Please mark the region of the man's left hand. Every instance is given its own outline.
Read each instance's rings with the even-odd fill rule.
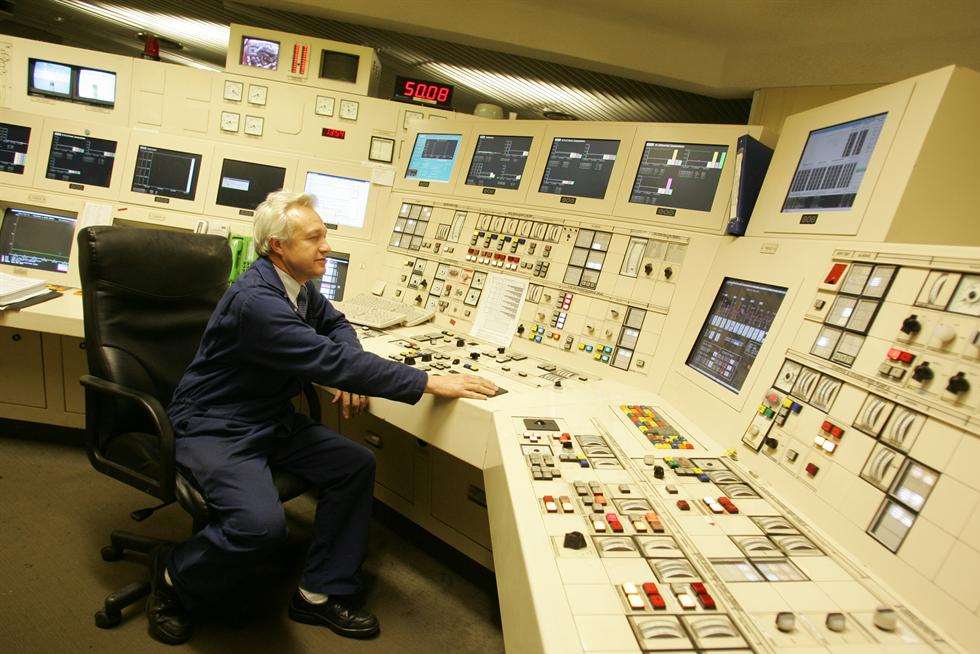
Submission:
[[[334,404],[340,403],[342,415],[345,419],[349,419],[353,415],[358,415],[367,409],[369,401],[367,396],[341,391],[337,391],[332,402]]]

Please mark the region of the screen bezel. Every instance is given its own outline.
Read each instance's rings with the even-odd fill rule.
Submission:
[[[114,108],[118,96],[119,80],[119,74],[115,71],[76,64],[67,64],[42,58],[28,57],[27,90],[28,95],[38,96],[70,101],[93,106]],[[38,88],[33,85],[34,70],[37,63],[48,63],[68,68],[70,73],[69,82],[69,91],[66,95]],[[85,97],[79,93],[79,79],[82,70],[111,74],[115,80],[112,100],[108,101]]]
[[[270,169],[281,169],[283,172],[282,188],[270,190],[269,193],[287,188],[289,177],[289,170],[285,167],[266,163],[231,157],[223,157],[220,162],[215,164],[218,171],[218,185],[214,190],[214,201],[216,205],[231,209],[238,210],[250,211],[254,212],[256,208],[244,207],[237,205],[231,205],[218,202],[218,197],[221,192],[221,181],[226,163],[233,161],[240,164],[245,164],[251,166],[258,166]],[[262,199],[256,205],[261,204]]]
[[[544,159],[544,165],[543,172],[538,182],[538,186],[537,193],[544,195],[554,195],[568,197],[573,197],[577,200],[604,200],[609,194],[609,190],[612,183],[612,173],[618,163],[623,144],[621,140],[615,139],[580,137],[553,137],[549,146],[548,152]],[[601,197],[570,194],[554,193],[541,190],[544,182],[544,175],[551,161],[550,155],[554,153],[556,141],[559,139],[576,140],[598,142],[616,143],[617,147],[615,155],[617,162],[610,171]]]
[[[136,132],[126,152],[125,175],[122,179],[119,198],[125,202],[160,209],[177,210],[201,213],[205,210],[214,146],[208,142],[179,136],[150,134]],[[154,195],[132,191],[133,180],[140,146],[187,153],[201,156],[201,161],[195,198],[191,200]],[[155,198],[166,197],[166,202]]]
[[[299,159],[292,188],[305,190],[306,178],[309,173],[321,174],[372,183],[372,172],[375,167],[362,164],[331,162],[309,158]],[[379,193],[374,183],[370,184],[363,228],[355,228],[343,225],[334,225],[328,222],[328,241],[332,236],[368,241],[372,240],[375,223],[375,214],[377,210]]]
[[[437,132],[416,132],[411,148],[407,149],[407,154],[404,168],[403,169],[403,178],[411,182],[426,182],[430,184],[450,184],[459,166],[460,156],[462,151],[463,141],[463,133]],[[418,177],[408,177],[408,171],[412,160],[412,156],[418,144],[418,140],[423,136],[428,137],[438,137],[442,136],[453,137],[457,137],[457,145],[454,151],[453,159],[448,177],[444,180],[436,179],[426,179]]]
[[[654,208],[661,207],[672,209],[701,213],[709,213],[714,205],[721,182],[721,177],[729,156],[736,156],[728,144],[718,143],[704,143],[652,140],[644,140],[641,152],[645,152],[648,144],[659,143],[669,146],[694,146],[716,148],[726,148],[725,160],[719,174],[712,198],[711,205],[706,210],[667,204],[659,204],[653,205],[637,202],[632,199],[638,182],[640,172],[638,163],[626,200],[631,204]]]
[[[43,137],[39,146],[39,152],[45,153],[45,160],[37,166],[34,179],[34,187],[75,195],[113,200],[119,198],[121,182],[125,174],[126,155],[129,145],[130,130],[126,128],[88,124],[50,119],[45,119],[43,126]],[[46,178],[54,132],[59,132],[116,141],[116,155],[109,186],[105,187]]]
[[[466,165],[460,165],[456,184],[452,191],[454,195],[475,199],[523,203],[534,184],[533,175],[545,137],[546,125],[521,125],[519,121],[482,120],[474,123],[470,127],[467,146],[464,153]],[[520,185],[515,189],[508,189],[466,184],[466,179],[472,166],[480,135],[499,137],[524,137],[532,140]]]
[[[461,177],[461,183],[466,186],[472,186],[480,188],[492,188],[496,192],[507,190],[519,190],[526,180],[526,173],[530,160],[532,149],[535,144],[535,140],[533,136],[527,135],[505,134],[481,134],[474,134],[473,144],[473,148],[469,158],[469,164],[465,173]],[[530,140],[527,149],[528,154],[525,158],[525,163],[521,173],[521,177],[516,188],[509,188],[497,186],[489,186],[480,184],[472,183],[468,181],[474,165],[474,160],[482,138],[525,138]]]
[[[120,152],[119,143],[110,139],[105,139],[88,134],[80,134],[67,132],[59,130],[53,130],[51,136],[51,141],[49,145],[48,158],[45,167],[44,175],[46,179],[53,181],[61,181],[68,184],[83,187],[95,187],[105,189],[109,188],[117,174],[118,165],[121,158],[119,156]],[[57,180],[49,176],[50,168],[53,157],[53,145],[55,137],[59,135],[65,137],[72,137],[90,139],[96,139],[113,143],[115,147],[113,154],[111,167],[108,172],[108,179],[105,185],[79,181],[75,182],[67,180]]]
[[[258,70],[271,72],[279,70],[283,51],[283,45],[282,41],[274,38],[255,36],[251,34],[242,34],[238,54],[238,61],[239,65],[247,69],[254,70]],[[277,47],[276,58],[276,65],[272,68],[249,64],[244,61],[244,53],[246,42],[251,41],[259,41],[267,43],[275,43]]]
[[[367,194],[364,205],[364,214],[362,217],[362,224],[359,226],[336,223],[331,223],[327,220],[323,221],[333,228],[346,227],[351,229],[362,230],[367,222],[367,210],[370,200],[371,184],[369,180],[360,179],[351,177],[332,174],[319,171],[310,170],[306,172],[303,186],[304,192],[316,196],[307,187],[311,176],[315,175],[318,176],[366,184]],[[321,213],[321,219],[325,218]]]
[[[21,187],[34,187],[35,178],[40,149],[40,144],[43,140],[44,128],[44,119],[35,115],[9,111],[3,111],[2,122],[31,129],[27,152],[27,161],[24,172],[19,174],[0,170],[0,183]]]
[[[0,263],[0,272],[22,277],[25,276],[63,286],[80,287],[80,281],[77,266],[77,240],[78,232],[82,227],[82,212],[84,205],[84,200],[78,198],[62,197],[47,197],[47,206],[40,206],[18,201],[22,193],[24,200],[30,200],[26,191],[18,192],[17,197],[11,200],[0,200],[0,227],[8,208],[52,214],[74,219],[75,223],[70,246],[68,271],[64,273],[34,269]]]

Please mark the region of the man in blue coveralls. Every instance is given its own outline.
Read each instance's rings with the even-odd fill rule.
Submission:
[[[375,462],[371,451],[293,410],[291,401],[308,381],[340,389],[333,402],[341,402],[344,416],[364,410],[369,395],[414,404],[426,393],[448,398],[486,399],[498,390],[491,381],[468,375],[429,376],[424,372],[363,351],[349,322],[321,295],[315,283],[325,272],[325,256],[330,252],[324,223],[314,209],[313,196],[280,191],[273,193],[255,210],[255,248],[260,257],[226,292],[212,314],[195,357],[177,387],[168,412],[176,431],[176,464],[199,487],[211,511],[211,523],[188,540],[155,553],[151,594],[146,605],[150,635],[168,645],[186,641],[192,632],[191,612],[225,598],[259,557],[282,542],[286,534],[284,512],[270,474],[270,464],[304,478],[318,489],[314,536],[300,584],[290,603],[289,616],[298,622],[323,625],[344,636],[363,638],[379,633],[378,618],[354,605],[349,598],[360,590],[359,570],[364,557],[372,505]]]

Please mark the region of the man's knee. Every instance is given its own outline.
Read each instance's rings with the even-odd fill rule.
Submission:
[[[285,540],[287,533],[285,515],[281,504],[277,503],[273,505],[244,507],[224,523],[222,530],[230,542],[242,550],[257,550],[271,548]]]
[[[357,443],[351,442],[353,448],[351,453],[352,461],[352,469],[357,471],[360,475],[369,476],[373,479],[375,474],[376,466],[376,459],[373,451],[366,447]]]

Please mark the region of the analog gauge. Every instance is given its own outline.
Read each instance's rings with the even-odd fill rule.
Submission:
[[[233,112],[222,112],[221,117],[220,126],[222,131],[231,132],[239,132],[240,114]]]
[[[241,102],[243,95],[243,90],[244,86],[242,82],[240,82],[229,80],[225,80],[224,87],[223,98],[228,101],[237,102]]]
[[[244,126],[244,132],[249,135],[262,136],[264,125],[264,118],[262,117],[246,115]]]
[[[954,293],[949,303],[948,311],[961,314],[973,316],[980,316],[980,275],[964,275]]]
[[[355,101],[345,99],[341,99],[340,106],[339,117],[343,119],[352,120],[357,120],[359,109],[359,103]]]
[[[267,100],[268,87],[260,85],[253,85],[255,84],[249,86],[248,95],[248,102],[257,105],[265,105]]]
[[[322,116],[334,116],[335,98],[328,96],[317,96],[315,106],[315,114]]]

